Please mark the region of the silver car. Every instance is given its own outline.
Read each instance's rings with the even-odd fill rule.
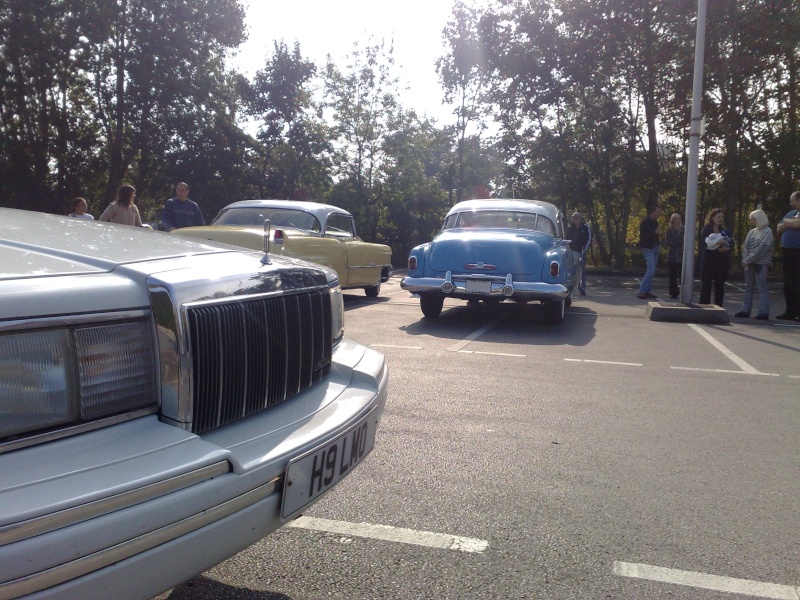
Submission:
[[[0,208],[0,564],[0,598],[139,598],[156,596],[233,555],[300,515],[361,463],[372,449],[387,394],[387,369],[382,354],[344,338],[342,293],[335,272],[319,265],[130,227]]]

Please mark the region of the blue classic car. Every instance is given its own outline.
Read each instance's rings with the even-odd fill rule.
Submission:
[[[434,318],[442,312],[444,298],[456,298],[474,301],[499,302],[507,298],[522,303],[537,301],[544,305],[545,317],[549,323],[558,324],[563,320],[564,308],[571,303],[580,265],[564,236],[563,215],[552,203],[518,199],[465,200],[453,206],[446,215],[441,231],[433,241],[413,248],[408,261],[408,276],[401,281],[402,288],[419,295],[421,308],[425,317]]]

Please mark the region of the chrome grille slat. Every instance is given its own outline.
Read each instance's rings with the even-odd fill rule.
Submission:
[[[245,298],[239,301],[191,307],[186,310],[192,369],[193,398],[192,432],[199,433],[215,428],[285,401],[317,382],[329,372],[332,349],[331,331],[330,296],[328,290],[316,290],[297,294],[262,298]]]

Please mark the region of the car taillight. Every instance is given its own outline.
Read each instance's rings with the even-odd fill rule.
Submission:
[[[411,256],[408,260],[408,271],[412,271],[416,270],[417,266],[417,259],[415,256]]]
[[[273,243],[277,245],[283,244],[284,242],[284,234],[283,230],[279,229],[276,229],[274,233]]]
[[[552,277],[556,277],[558,276],[560,271],[560,267],[558,262],[552,262],[550,265],[550,276]]]

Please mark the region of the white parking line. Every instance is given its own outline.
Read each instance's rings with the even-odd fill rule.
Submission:
[[[375,348],[385,348],[406,349],[421,350],[424,348],[417,346],[406,346],[400,345],[378,344],[371,344],[370,347]]]
[[[475,331],[461,341],[447,348],[448,351],[457,352],[461,350],[472,341],[473,341],[482,335],[501,321],[503,317],[499,317]]]
[[[694,324],[688,324],[689,327],[693,329],[730,360],[740,367],[743,372],[751,374],[763,374],[750,365],[727,348],[721,343],[700,327]]]
[[[643,363],[617,362],[619,361],[609,361],[586,359],[579,359],[565,358],[564,361],[575,362],[581,362],[599,364],[621,365],[624,366],[643,366]]]
[[[736,374],[743,375],[768,376],[779,377],[781,375],[774,373],[754,372],[719,369],[688,367],[671,366],[670,369],[679,370],[693,371]]]
[[[513,357],[528,357],[524,354],[505,353],[495,352],[473,351],[465,350],[458,350],[459,353],[475,354],[486,355],[498,356]]]
[[[338,534],[382,540],[423,546],[472,553],[481,553],[490,547],[488,541],[466,537],[380,525],[361,523],[352,523],[303,516],[285,526]]]
[[[644,564],[630,563],[615,561],[613,567],[614,575],[662,582],[685,586],[771,599],[786,600],[800,600],[800,587],[768,583],[756,581],[667,568]]]

